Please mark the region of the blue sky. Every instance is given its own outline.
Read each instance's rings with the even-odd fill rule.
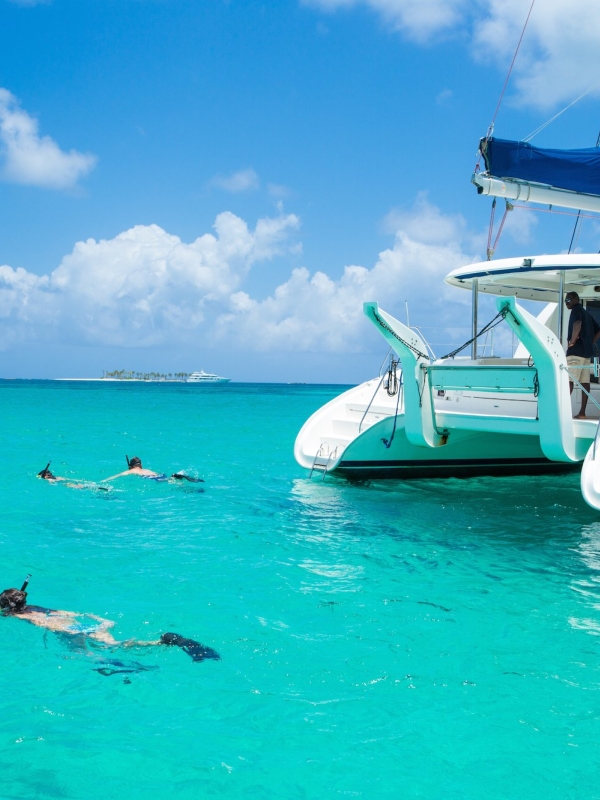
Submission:
[[[57,0],[42,2],[0,0],[0,178],[0,377],[98,376],[105,369],[177,371],[205,368],[242,380],[358,382],[375,374],[386,348],[361,314],[362,301],[375,300],[403,320],[408,299],[412,322],[423,326],[441,354],[446,343],[467,337],[467,294],[444,287],[443,276],[456,266],[484,258],[490,202],[478,197],[470,181],[478,141],[490,123],[530,0],[280,0],[276,3],[230,0]],[[595,1],[536,0],[521,52],[496,124],[497,136],[521,139],[600,79],[600,11]],[[518,210],[510,215],[497,257],[558,251],[568,248],[573,219]],[[533,140],[541,146],[593,147],[600,127],[596,89]],[[595,253],[600,247],[600,228],[586,220],[577,246]]]

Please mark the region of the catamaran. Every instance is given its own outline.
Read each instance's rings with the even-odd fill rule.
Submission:
[[[565,353],[567,333],[564,312],[565,292],[576,291],[587,311],[600,321],[600,254],[567,255],[535,255],[471,264],[448,273],[445,283],[472,293],[472,336],[470,357],[460,357],[457,351],[435,359],[420,333],[387,313],[375,301],[364,303],[364,311],[394,353],[386,372],[340,395],[309,417],[296,438],[294,454],[299,464],[311,471],[354,477],[456,477],[553,473],[580,470],[582,495],[588,504],[600,511],[600,445],[598,438],[600,411],[600,386],[592,382],[586,420],[572,418],[585,388],[569,373]],[[600,211],[600,149],[570,150],[542,150],[527,143],[497,140],[489,135],[479,143],[486,170],[472,175],[479,194],[528,203],[550,204],[586,211]],[[478,353],[478,338],[497,324],[508,324],[519,344],[509,359]],[[496,296],[497,317],[478,331],[479,293]],[[519,299],[540,301],[543,305],[535,316],[518,303]]]

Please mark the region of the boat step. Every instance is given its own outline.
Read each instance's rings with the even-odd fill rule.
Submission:
[[[375,405],[371,405],[367,413],[367,417],[373,415],[373,414],[383,416],[391,416],[395,414],[395,406]],[[348,413],[363,415],[367,409],[368,405],[367,403],[346,403],[346,409]]]

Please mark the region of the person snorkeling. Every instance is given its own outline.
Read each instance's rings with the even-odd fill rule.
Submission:
[[[132,475],[136,475],[143,478],[150,479],[160,482],[170,481],[172,479],[181,481],[185,480],[189,482],[205,482],[201,479],[189,476],[181,471],[175,473],[169,477],[164,473],[158,473],[143,467],[141,459],[135,456],[130,459],[126,454],[128,469],[104,480],[109,481],[122,477]]]
[[[163,633],[159,639],[149,641],[133,639],[118,641],[109,631],[116,623],[93,614],[55,610],[28,604],[26,591],[31,575],[27,575],[21,589],[10,588],[0,592],[0,612],[3,617],[12,617],[23,620],[56,633],[74,637],[78,636],[90,640],[100,646],[114,647],[179,646],[196,662],[208,659],[220,660],[219,654],[213,649],[198,642],[175,633]]]
[[[37,476],[43,480],[53,483],[62,483],[69,488],[80,489],[95,489],[103,491],[108,491],[107,487],[101,487],[94,484],[86,483],[74,483],[69,479],[54,475],[50,470],[51,461],[49,461],[46,466],[41,471],[37,473]]]

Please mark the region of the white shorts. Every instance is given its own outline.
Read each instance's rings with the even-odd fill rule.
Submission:
[[[567,356],[567,365],[570,375],[576,380],[583,384],[590,384],[590,372],[591,366],[589,358],[574,356]]]

